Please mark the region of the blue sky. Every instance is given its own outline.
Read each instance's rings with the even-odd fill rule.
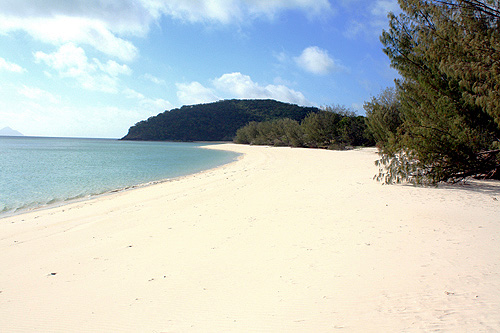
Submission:
[[[387,12],[398,10],[397,0],[69,0],[0,0],[0,128],[10,126],[26,135],[118,138],[124,136],[131,125],[158,113],[185,105],[237,98],[269,98],[306,106],[345,105],[364,115],[362,104],[386,87],[391,86],[397,74],[389,65],[389,59],[384,55],[379,38],[382,29],[387,28]]]

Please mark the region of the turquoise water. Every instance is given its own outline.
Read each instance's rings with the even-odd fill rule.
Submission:
[[[0,215],[15,213],[22,210],[40,207],[79,198],[84,198],[131,186],[172,178],[190,174],[231,162],[236,158],[237,154],[229,152],[204,149],[200,148],[201,143],[138,142],[98,139],[52,138],[28,137],[0,137]]]

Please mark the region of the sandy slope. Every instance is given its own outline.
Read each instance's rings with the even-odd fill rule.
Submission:
[[[416,188],[409,186],[383,186],[371,179],[376,171],[373,162],[377,157],[373,149],[343,152],[284,148],[249,147],[227,144],[212,147],[247,153],[240,161],[217,169],[165,183],[42,211],[0,219],[0,331],[115,331],[170,332],[203,331],[328,332],[338,329],[346,332],[451,331],[500,331],[500,185],[495,182],[478,182],[468,186],[446,186],[438,188]]]

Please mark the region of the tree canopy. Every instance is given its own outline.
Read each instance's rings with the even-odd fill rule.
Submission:
[[[308,114],[301,122],[287,118],[261,122],[252,122],[238,130],[234,141],[237,143],[248,144],[318,148],[339,149],[343,149],[349,146],[368,146],[374,143],[365,123],[365,117],[361,116],[356,116],[355,113],[343,106],[329,106],[320,111]]]
[[[435,183],[441,181],[454,181],[473,176],[500,178],[498,170],[500,166],[500,28],[499,1],[453,0],[442,1],[436,0],[398,0],[403,12],[398,16],[389,14],[390,28],[382,33],[381,40],[393,66],[403,77],[396,81],[396,92],[387,100],[383,95],[365,104],[368,118],[368,123],[381,147],[382,157],[379,164],[384,167],[379,176],[389,182],[408,180],[415,183]]]

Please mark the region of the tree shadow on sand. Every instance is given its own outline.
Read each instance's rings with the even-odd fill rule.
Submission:
[[[452,184],[441,184],[437,187],[441,189],[459,190],[480,193],[487,195],[494,196],[499,196],[498,200],[500,201],[500,181],[494,180],[468,180],[468,181]]]

